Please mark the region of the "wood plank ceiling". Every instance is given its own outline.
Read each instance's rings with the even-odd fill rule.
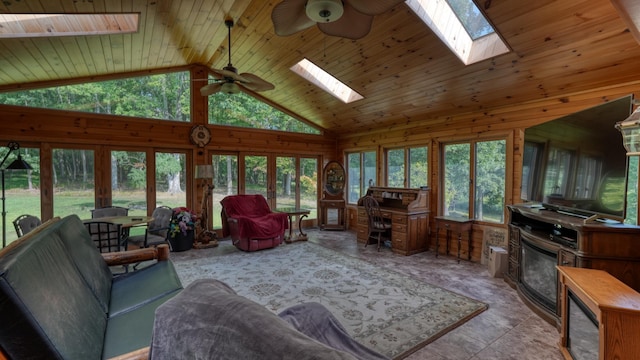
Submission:
[[[140,12],[139,31],[134,34],[37,38],[0,39],[0,91],[49,85],[52,81],[76,79],[86,81],[107,74],[145,71],[199,64],[214,68],[227,66],[227,31],[223,20],[228,16],[237,21],[232,33],[232,63],[241,72],[253,73],[274,84],[277,89],[261,93],[265,98],[338,135],[403,125],[417,121],[428,125],[430,119],[462,113],[475,112],[619,84],[640,79],[640,47],[624,20],[638,19],[638,14],[621,17],[610,0],[509,0],[477,2],[511,49],[509,53],[466,67],[416,16],[404,3],[375,18],[371,33],[364,38],[356,41],[326,36],[314,27],[288,37],[275,36],[270,18],[271,10],[278,1],[248,0],[79,0],[37,1],[7,0],[0,5],[1,13],[87,13]],[[304,56],[359,92],[365,99],[349,104],[345,104],[291,72],[289,68]],[[614,0],[617,7],[624,9],[625,0]]]

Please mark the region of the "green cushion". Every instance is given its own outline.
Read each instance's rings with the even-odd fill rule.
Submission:
[[[75,215],[66,217],[56,224],[56,228],[62,239],[71,257],[87,285],[95,295],[104,312],[108,312],[111,293],[112,273],[91,238],[82,221]]]
[[[115,278],[112,284],[109,316],[114,317],[121,313],[129,311],[182,288],[182,286],[172,262],[168,261],[161,261],[143,269]]]
[[[38,352],[42,357],[73,359],[97,359],[102,352],[102,347],[107,318],[102,308],[69,257],[69,255],[54,226],[44,230],[37,236],[15,248],[10,256],[5,256],[0,263],[0,274],[2,281],[0,300],[0,322],[3,329],[0,333],[0,338],[9,339],[7,344],[3,340],[1,346],[6,347],[10,357],[24,358]],[[22,344],[21,348],[11,348],[15,344]],[[37,339],[34,335],[34,330],[38,332]]]
[[[115,316],[110,318],[107,327],[104,342],[104,348],[102,356],[105,359],[120,355],[145,347],[150,346],[152,335],[156,308],[170,299],[180,292],[180,289],[175,291],[127,312]]]

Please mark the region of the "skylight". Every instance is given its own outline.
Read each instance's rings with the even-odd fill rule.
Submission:
[[[48,37],[56,36],[101,35],[129,33],[136,32],[138,29],[139,13],[112,13],[110,14],[0,14],[0,38]]]
[[[509,52],[508,48],[479,10],[471,0],[406,0],[406,3],[463,62],[467,65]]]
[[[331,75],[305,58],[290,68],[292,71],[319,87],[336,97],[345,103],[348,103],[362,99],[364,97]]]

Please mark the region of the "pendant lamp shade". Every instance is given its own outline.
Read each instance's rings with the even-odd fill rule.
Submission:
[[[33,168],[26,162],[22,159],[21,155],[18,155],[18,157],[6,167],[6,170],[32,170]]]

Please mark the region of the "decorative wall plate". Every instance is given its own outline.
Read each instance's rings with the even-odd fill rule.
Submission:
[[[195,145],[199,147],[203,147],[207,145],[211,140],[211,134],[209,129],[203,125],[196,125],[191,129],[190,136],[190,141]]]

